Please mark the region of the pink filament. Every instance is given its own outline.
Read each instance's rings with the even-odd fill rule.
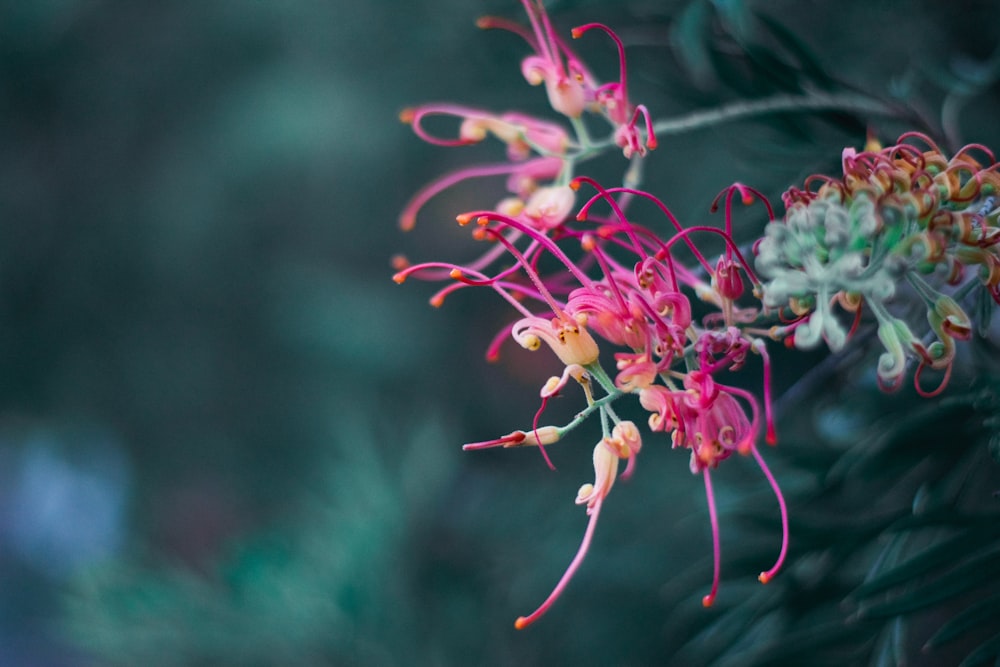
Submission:
[[[713,581],[710,593],[703,597],[702,603],[704,607],[709,607],[713,604],[717,594],[720,579],[721,559],[720,537],[718,521],[713,489],[711,483],[709,469],[706,468],[702,471],[706,490],[706,495],[713,538]]]
[[[759,575],[759,580],[763,583],[769,582],[782,566],[787,554],[789,539],[789,529],[787,508],[785,500],[778,484],[756,447],[752,447],[751,451],[773,490],[779,503],[782,525],[782,543],[778,559],[772,567]]]
[[[523,629],[540,618],[552,605],[556,601],[572,578],[582,562],[589,548],[603,502],[603,498],[599,497],[595,502],[590,513],[590,518],[581,544],[574,558],[550,595],[536,610],[526,617],[519,617],[515,622],[515,629]]]

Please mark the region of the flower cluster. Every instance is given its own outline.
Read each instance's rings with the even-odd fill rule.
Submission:
[[[757,247],[756,267],[763,279],[763,305],[780,310],[791,320],[775,333],[787,337],[799,348],[813,348],[822,338],[833,351],[840,350],[857,327],[865,306],[876,317],[878,336],[885,348],[878,364],[878,380],[887,391],[900,387],[909,356],[918,363],[913,382],[921,395],[937,395],[947,383],[955,355],[955,342],[971,336],[971,320],[959,302],[978,285],[1000,302],[1000,234],[995,203],[1000,180],[995,159],[988,149],[977,145],[966,146],[949,159],[928,137],[913,132],[902,136],[898,144],[882,148],[871,140],[863,152],[845,148],[842,159],[843,177],[834,178],[818,175],[806,180],[805,189],[790,188],[783,197],[787,211],[783,220],[770,223]],[[892,315],[887,304],[903,284],[908,284],[925,306],[931,335],[925,341],[902,318]],[[944,373],[939,386],[930,392],[922,388],[919,375],[926,366]],[[834,312],[836,306],[853,315],[854,324],[848,332]],[[953,292],[946,294],[932,286],[933,281],[946,284]],[[971,155],[978,150],[989,162],[985,167]],[[922,149],[907,140],[925,144]],[[977,277],[966,276],[974,268]]]
[[[554,229],[566,219],[574,206],[574,193],[569,187],[577,164],[602,152],[612,145],[621,149],[625,157],[641,157],[657,145],[649,114],[644,105],[632,105],[628,95],[624,45],[613,31],[600,23],[590,23],[574,29],[571,36],[578,38],[595,29],[608,35],[617,47],[620,59],[619,81],[603,84],[599,83],[551,24],[540,0],[521,0],[530,20],[530,30],[502,18],[486,17],[479,20],[479,27],[504,29],[522,37],[535,53],[522,61],[522,73],[529,84],[544,86],[551,107],[569,122],[570,130],[558,123],[517,112],[500,113],[453,104],[429,104],[404,110],[400,119],[411,124],[418,136],[430,143],[443,146],[462,146],[481,143],[491,136],[506,145],[506,158],[503,162],[467,167],[441,177],[421,189],[404,208],[400,221],[404,229],[412,229],[419,212],[432,197],[463,181],[476,178],[507,176],[506,188],[510,195],[496,206],[496,210],[520,219],[536,229]],[[424,123],[434,116],[450,117],[459,122],[457,136],[438,136],[428,130]],[[612,128],[607,139],[595,140],[584,119],[585,114],[602,117]]]
[[[574,173],[579,162],[616,145],[634,162],[656,145],[647,110],[628,101],[623,43],[608,27],[590,23],[572,31],[575,38],[595,28],[607,34],[618,46],[621,64],[619,81],[600,85],[553,28],[540,3],[523,0],[531,23],[530,31],[495,17],[480,20],[480,26],[503,28],[522,36],[536,52],[524,60],[521,68],[529,84],[544,85],[552,109],[567,118],[573,135],[559,124],[513,112],[500,114],[440,103],[408,110],[403,117],[425,141],[450,146],[477,143],[492,134],[507,146],[505,163],[468,168],[436,180],[417,194],[403,212],[402,227],[411,228],[418,212],[430,197],[468,178],[507,174],[510,196],[492,208],[459,214],[458,223],[472,227],[474,238],[491,246],[477,260],[463,265],[440,261],[416,264],[397,258],[397,283],[412,277],[449,283],[430,299],[437,307],[454,291],[468,287],[491,288],[521,314],[489,345],[488,356],[495,359],[507,335],[528,351],[548,347],[563,364],[563,372],[545,382],[540,392],[542,405],[530,427],[493,440],[468,444],[465,449],[536,446],[551,467],[545,447],[556,443],[590,417],[598,417],[604,434],[593,450],[594,481],[581,486],[575,502],[585,506],[589,520],[582,544],[550,596],[532,614],[517,619],[516,627],[524,628],[545,613],[570,581],[587,552],[603,504],[617,478],[631,476],[643,444],[639,427],[617,415],[612,403],[626,395],[635,395],[647,413],[650,432],[668,435],[673,448],[689,450],[691,472],[704,478],[713,537],[714,577],[705,605],[714,602],[720,578],[719,530],[710,472],[735,452],[753,457],[777,495],[783,530],[779,557],[759,578],[766,583],[781,567],[788,545],[787,514],[782,494],[756,446],[764,422],[768,442],[776,442],[770,406],[770,364],[764,340],[770,331],[753,326],[760,310],[741,303],[758,280],[732,237],[733,200],[768,205],[759,193],[739,184],[725,190],[725,227],[683,227],[661,200],[630,186],[606,189],[592,179]],[[587,404],[568,425],[538,425],[548,399],[565,390],[570,381],[581,387]],[[724,374],[742,368],[752,354],[763,359],[764,409],[752,393],[723,382]],[[647,199],[671,224],[672,234],[665,237],[627,217],[625,204]],[[460,118],[458,138],[441,138],[427,131],[423,122],[433,114]],[[599,114],[611,124],[610,137],[595,142],[580,118],[584,112]],[[693,238],[714,237],[722,255],[712,264]],[[709,303],[711,312],[700,319],[692,315],[692,296]],[[614,349],[615,375],[605,372],[601,348]],[[688,269],[674,257],[679,246],[699,263]],[[582,187],[593,193],[582,205],[577,198]],[[554,263],[559,269],[545,274],[540,267]]]
[[[521,0],[530,20],[529,29],[499,18],[482,18],[480,27],[503,29],[521,36],[534,52],[521,63],[526,81],[544,88],[558,122],[514,112],[499,113],[448,104],[425,105],[402,113],[420,137],[439,146],[463,146],[495,137],[507,147],[505,161],[460,169],[425,186],[405,207],[400,224],[409,230],[429,198],[467,179],[506,175],[508,195],[493,207],[462,213],[456,219],[489,248],[471,263],[429,262],[415,264],[397,257],[395,280],[400,283],[411,277],[447,283],[430,298],[437,307],[453,292],[470,287],[491,289],[519,313],[488,345],[487,358],[495,359],[508,336],[527,350],[549,349],[564,367],[540,389],[541,405],[530,427],[463,448],[536,447],[551,468],[547,450],[592,416],[599,420],[603,435],[593,448],[594,481],[580,487],[575,503],[585,506],[589,521],[577,553],[548,598],[534,612],[515,621],[520,630],[540,618],[561,594],[586,556],[603,505],[617,478],[632,476],[644,441],[638,425],[618,416],[613,403],[631,394],[647,413],[649,437],[668,436],[673,449],[688,450],[690,471],[704,480],[713,541],[713,582],[702,603],[712,605],[718,591],[721,558],[712,471],[735,453],[753,458],[777,498],[782,527],[780,551],[775,563],[758,577],[765,584],[780,570],[788,550],[788,513],[781,491],[757,446],[761,430],[767,443],[777,442],[771,406],[769,341],[782,340],[791,347],[810,348],[823,339],[832,350],[840,350],[871,311],[884,351],[878,362],[878,380],[887,391],[899,387],[909,357],[919,363],[913,380],[920,394],[935,395],[948,383],[957,341],[971,336],[971,319],[960,305],[974,288],[1000,302],[1000,208],[995,207],[1000,178],[994,156],[982,146],[967,146],[949,159],[926,136],[910,133],[885,149],[871,139],[863,151],[844,149],[842,177],[814,176],[784,194],[785,215],[778,221],[764,195],[742,183],[727,187],[711,206],[725,213],[722,226],[683,226],[663,202],[638,188],[639,160],[657,144],[647,109],[627,97],[624,44],[606,25],[588,24],[571,31],[574,38],[596,29],[608,35],[618,48],[621,66],[618,82],[600,84],[554,29],[539,0]],[[754,245],[755,263],[752,267],[733,239],[734,206],[739,204],[767,212],[766,234]],[[577,172],[580,163],[617,147],[630,161],[621,186],[608,188]],[[548,400],[572,383],[581,388],[586,405],[568,425],[539,425]],[[909,289],[926,305],[927,335],[916,334],[891,300],[900,289]],[[760,358],[762,399],[725,379],[754,358]],[[441,137],[426,129],[432,115],[459,120],[457,137]],[[638,205],[659,213],[667,234],[625,212]],[[598,114],[611,126],[607,138],[594,140],[583,117]],[[919,378],[926,366],[944,374],[938,389],[925,392]],[[836,306],[854,316],[848,331]],[[976,151],[986,156],[986,166],[972,156]]]
[[[538,446],[548,461],[544,447],[557,442],[589,417],[598,414],[605,435],[593,451],[595,481],[580,488],[576,503],[585,504],[590,520],[579,551],[550,597],[531,615],[517,619],[521,629],[542,615],[563,590],[585,555],[604,500],[618,475],[619,461],[627,461],[622,477],[631,476],[643,440],[635,424],[619,418],[611,403],[628,394],[635,395],[647,412],[650,432],[668,434],[673,447],[690,450],[690,471],[704,477],[713,531],[715,569],[711,592],[703,599],[707,607],[714,600],[719,582],[719,536],[710,472],[734,453],[753,455],[777,495],[784,529],[780,557],[760,578],[766,583],[779,569],[787,548],[787,515],[782,495],[755,444],[764,421],[768,441],[775,442],[769,395],[769,360],[763,337],[769,332],[752,326],[758,311],[737,304],[745,292],[741,272],[755,285],[758,280],[730,236],[731,202],[736,195],[752,202],[757,195],[741,184],[726,191],[727,229],[680,226],[664,204],[647,193],[623,187],[605,189],[584,176],[570,182],[574,190],[588,184],[598,190],[577,213],[575,223],[563,223],[557,237],[498,211],[481,210],[459,215],[460,224],[475,224],[474,237],[503,249],[515,266],[496,269],[479,261],[476,268],[436,261],[404,267],[394,277],[399,283],[412,276],[438,278],[446,273],[452,282],[434,298],[437,302],[453,290],[468,286],[489,287],[508,301],[522,316],[503,330],[528,351],[548,347],[564,365],[564,372],[547,380],[540,392],[543,404],[573,381],[582,387],[587,405],[569,425],[538,427],[540,411],[531,427],[494,440],[469,444],[465,448]],[[627,218],[615,199],[616,194],[650,199],[675,224],[675,233],[667,240]],[[765,408],[761,409],[753,393],[721,382],[720,375],[741,368],[752,353],[763,358]],[[726,248],[713,267],[690,239],[696,233],[718,235]],[[688,269],[673,259],[674,248],[681,243],[701,261],[698,272]],[[598,339],[610,344],[617,372],[613,377],[603,369]],[[718,307],[699,321],[692,317],[692,294]],[[557,261],[562,270],[543,276],[538,268],[544,255]],[[613,211],[610,217],[591,217],[590,208],[602,201]],[[499,337],[489,353],[495,357]]]

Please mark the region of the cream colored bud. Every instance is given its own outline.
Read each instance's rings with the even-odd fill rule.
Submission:
[[[560,327],[558,334],[558,344],[553,346],[553,350],[564,364],[569,365],[574,364],[585,366],[597,360],[599,356],[599,349],[596,343],[587,330],[583,325],[575,326],[564,324]]]
[[[525,431],[525,439],[519,445],[549,445],[557,442],[560,438],[560,432],[558,428],[554,426],[544,426],[536,429]]]

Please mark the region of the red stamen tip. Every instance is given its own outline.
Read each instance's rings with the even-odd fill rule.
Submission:
[[[396,254],[391,258],[390,263],[394,270],[401,271],[407,268],[411,265],[409,261],[405,255],[400,254]]]
[[[458,280],[460,280],[463,276],[462,272],[458,269],[456,268],[451,270],[449,274],[451,278]]]
[[[578,178],[574,178],[574,179],[570,181],[569,186],[572,190],[577,191],[578,191],[581,185],[581,183],[579,179]]]
[[[410,231],[414,228],[416,219],[414,215],[405,215],[400,218],[400,228],[404,231]]]
[[[580,28],[574,28],[571,30],[571,34],[574,39],[576,39],[582,36],[583,32]]]
[[[655,150],[658,146],[658,142],[655,137],[650,137],[646,143],[648,150]]]
[[[412,123],[415,116],[415,111],[411,108],[406,108],[401,110],[399,114],[399,120],[404,123],[408,124]]]
[[[766,572],[761,572],[758,578],[761,584],[765,584],[769,583],[773,577]]]
[[[712,606],[714,602],[715,596],[710,594],[711,595],[705,595],[702,600],[703,607],[708,608]]]
[[[444,297],[440,295],[436,295],[430,299],[429,302],[432,307],[439,308],[443,305]]]
[[[578,222],[583,222],[587,220],[587,214],[582,212],[576,215],[575,218]]]
[[[461,214],[455,217],[459,225],[464,226],[470,223],[472,219],[472,216],[468,214]]]
[[[393,281],[398,284],[402,284],[406,281],[406,276],[403,272],[398,272],[392,276]]]
[[[748,192],[744,192],[742,198],[743,204],[747,206],[751,205],[754,201],[754,196]]]
[[[528,620],[524,617],[518,617],[515,622],[514,627],[518,630],[522,630],[529,625]]]

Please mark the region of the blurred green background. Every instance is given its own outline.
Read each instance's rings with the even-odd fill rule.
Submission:
[[[434,310],[427,284],[393,285],[389,258],[398,251],[416,260],[469,258],[470,246],[452,221],[455,212],[497,200],[501,184],[466,187],[433,201],[409,236],[397,230],[397,212],[419,186],[450,167],[500,156],[495,146],[452,151],[424,145],[396,117],[405,106],[434,100],[545,113],[544,95],[519,77],[524,44],[511,34],[479,32],[473,22],[485,12],[523,20],[516,2],[154,1],[48,0],[0,6],[0,665],[126,665],[667,664],[707,663],[736,639],[696,638],[706,626],[741,627],[698,603],[710,580],[710,541],[701,481],[689,474],[685,455],[648,442],[635,479],[614,489],[585,568],[548,618],[519,634],[512,621],[544,600],[577,546],[586,520],[572,498],[591,473],[592,430],[550,450],[559,471],[551,474],[535,451],[461,453],[460,443],[488,439],[530,424],[539,388],[556,364],[508,346],[499,366],[484,361],[488,339],[512,315],[491,293],[468,290]],[[616,2],[551,2],[554,21],[563,29],[596,19],[617,28],[630,47],[632,94],[661,118],[738,99],[813,89],[860,92],[903,104],[906,118],[867,119],[844,114],[787,114],[666,137],[648,162],[646,184],[689,222],[705,222],[713,195],[736,179],[752,184],[773,198],[814,170],[836,168],[843,145],[860,146],[870,125],[886,140],[917,123],[945,139],[998,143],[994,3],[912,3]],[[872,377],[834,364],[809,375],[815,355],[781,358],[780,390],[807,376],[841,389],[843,402],[820,411],[805,385],[783,402],[783,441],[818,447],[825,432],[835,453],[884,427],[870,421],[916,405],[911,391],[873,410]],[[760,596],[754,573],[772,562],[779,538],[774,500],[749,461],[735,461],[717,476],[723,515],[748,506],[761,509],[759,522],[722,519],[727,572],[719,602]],[[816,489],[809,464],[778,451],[771,455],[792,492]],[[613,48],[595,35],[577,46],[606,81],[617,73]],[[554,424],[580,407],[572,395],[549,409]],[[614,181],[624,166],[611,155],[594,173]],[[753,239],[765,221],[748,212],[741,239]],[[955,380],[957,394],[983,390],[971,373]],[[892,496],[897,505],[909,505],[915,485]],[[869,657],[878,633],[857,640]],[[972,426],[971,443],[989,435]]]

